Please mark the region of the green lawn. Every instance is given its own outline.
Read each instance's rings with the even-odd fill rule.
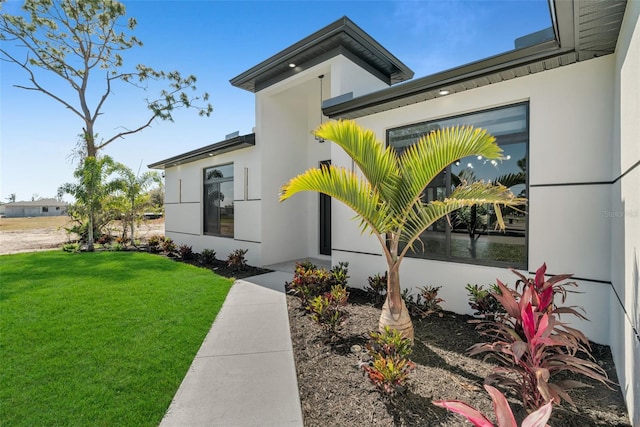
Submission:
[[[40,252],[0,256],[0,426],[157,426],[163,416],[231,287],[232,281],[215,275],[209,271],[148,254],[128,252],[108,252],[73,254],[61,252]]]

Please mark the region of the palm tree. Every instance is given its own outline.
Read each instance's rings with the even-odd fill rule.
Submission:
[[[425,230],[439,219],[462,207],[487,204],[495,206],[499,226],[504,229],[500,206],[516,206],[525,203],[525,199],[517,198],[504,186],[481,182],[463,183],[442,201],[422,202],[421,195],[429,183],[450,164],[461,158],[480,155],[489,159],[497,159],[501,157],[502,150],[485,130],[468,127],[458,127],[432,131],[399,155],[392,147],[385,147],[370,130],[365,130],[351,120],[326,122],[315,131],[315,136],[336,142],[352,158],[364,177],[354,171],[334,166],[310,169],[290,181],[281,188],[280,202],[301,191],[315,191],[323,193],[344,203],[356,212],[362,231],[370,231],[380,241],[388,266],[387,296],[383,307],[379,323],[380,331],[386,326],[399,330],[405,337],[413,339],[413,326],[401,294],[399,274],[399,267],[404,257]]]
[[[148,188],[154,183],[161,183],[161,177],[156,171],[148,171],[140,175],[136,175],[130,168],[121,163],[115,163],[115,172],[119,175],[114,184],[118,186],[125,200],[126,206],[126,213],[123,219],[125,223],[123,229],[126,230],[126,222],[129,222],[130,232],[130,244],[134,245],[135,225],[136,219],[140,218],[142,214],[141,209],[145,204],[145,194]]]
[[[87,231],[87,251],[94,251],[94,225],[96,217],[101,211],[103,202],[107,196],[111,194],[118,189],[118,184],[114,181],[106,181],[115,170],[115,163],[109,156],[103,157],[86,157],[74,172],[74,177],[79,181],[76,183],[66,183],[59,187],[58,191],[58,195],[69,194],[75,198],[76,204],[80,210],[88,218]]]

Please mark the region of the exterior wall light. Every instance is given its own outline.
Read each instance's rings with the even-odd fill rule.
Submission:
[[[289,67],[292,68],[293,68],[297,65],[294,63],[289,63]]]
[[[439,95],[444,96],[449,94],[450,92],[448,90],[442,89],[439,91]]]

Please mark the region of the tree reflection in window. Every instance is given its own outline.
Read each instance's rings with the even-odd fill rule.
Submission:
[[[234,229],[233,164],[204,169],[204,233],[228,237],[233,237]]]
[[[529,132],[528,119],[528,104],[524,103],[430,122],[426,122],[389,130],[387,137],[388,143],[400,154],[421,137],[435,129],[459,125],[470,125],[485,129],[494,136],[504,152],[502,160],[490,160],[474,157],[460,159],[445,169],[425,190],[422,196],[425,202],[446,197],[463,180],[469,182],[480,180],[498,182],[510,188],[516,196],[527,197],[527,156]],[[440,220],[422,234],[421,239],[422,245],[418,244],[409,256],[523,268],[527,266],[526,236],[527,232],[526,207],[502,210],[507,229],[503,232],[495,231],[497,217],[491,206],[475,206],[458,210],[449,216],[448,220]]]

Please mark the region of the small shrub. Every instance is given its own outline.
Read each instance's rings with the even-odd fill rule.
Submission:
[[[475,285],[467,284],[466,289],[469,296],[469,304],[472,309],[475,310],[475,315],[485,317],[492,317],[497,313],[505,311],[493,294],[500,294],[500,288],[495,284],[490,285],[488,290],[481,285],[473,284]]]
[[[192,246],[184,244],[179,246],[178,246],[177,250],[179,255],[180,255],[181,259],[186,260],[191,260],[194,258],[194,254],[192,248]]]
[[[164,242],[164,236],[156,235],[154,235],[148,238],[148,248],[149,252],[154,253],[159,253],[161,250],[162,243]]]
[[[312,263],[307,261],[297,263],[294,275],[292,282],[285,284],[289,287],[289,292],[299,297],[304,307],[309,307],[310,301],[316,297],[330,292],[333,286],[339,286],[346,287],[348,279],[348,263],[342,262],[335,266],[329,271],[323,268],[318,268]]]
[[[442,306],[441,308],[440,303],[445,301],[437,296],[438,292],[441,288],[441,286],[436,287],[426,286],[423,287],[418,287],[419,294],[422,298],[423,302],[421,308],[423,312],[422,316],[424,317],[430,314],[435,312],[442,311]]]
[[[464,402],[454,400],[450,401],[433,401],[434,405],[439,406],[463,416],[476,427],[485,427],[494,426],[486,416]],[[515,418],[507,400],[501,392],[489,385],[483,386],[492,397],[495,417],[498,421],[498,427],[517,427]],[[522,427],[545,427],[552,411],[552,404],[549,402],[527,416],[523,421]]]
[[[216,258],[216,251],[211,249],[204,249],[201,254],[201,258],[203,263],[206,264],[212,264],[215,262]]]
[[[80,251],[80,244],[78,243],[68,243],[63,245],[62,246],[62,250],[66,252],[73,253],[79,253]]]
[[[371,341],[366,347],[372,357],[372,361],[368,364],[361,365],[378,391],[385,395],[390,396],[403,393],[406,389],[409,374],[415,368],[415,364],[408,358],[411,352],[411,340],[405,338],[396,330],[386,327],[383,332],[374,332],[370,333]]]
[[[129,238],[125,237],[118,236],[120,237],[115,238],[115,242],[122,245],[125,245],[129,243]]]
[[[227,260],[227,266],[233,269],[240,271],[244,270],[247,266],[247,262],[245,256],[249,249],[236,249],[229,254]]]
[[[382,354],[388,356],[398,355],[401,357],[405,358],[409,357],[412,352],[412,345],[410,340],[405,338],[399,331],[386,327],[385,328],[384,332],[371,332],[370,334],[371,340],[367,347],[370,353],[377,354]]]
[[[110,251],[114,251],[116,252],[123,251],[125,248],[123,244],[122,243],[114,242],[109,248]]]
[[[339,262],[338,265],[331,267],[333,268],[329,271],[330,275],[330,286],[334,286],[337,285],[346,287],[348,282],[348,262]]]
[[[101,245],[105,245],[110,243],[113,239],[111,235],[107,233],[103,234],[94,242]]]
[[[522,294],[505,286],[502,282],[498,281],[500,292],[493,294],[506,312],[496,314],[494,320],[474,321],[483,336],[489,337],[492,341],[473,345],[470,349],[469,355],[487,353],[486,358],[496,359],[502,366],[498,368],[485,381],[489,383],[495,381],[513,389],[520,394],[524,407],[529,410],[535,410],[551,400],[558,404],[564,399],[573,405],[567,389],[586,386],[578,381],[568,380],[554,381],[554,376],[559,373],[565,371],[583,375],[601,382],[606,386],[610,383],[604,370],[592,360],[581,359],[575,355],[580,351],[592,359],[587,338],[579,331],[560,321],[560,314],[576,316],[585,319],[574,307],[557,307],[554,301],[554,295],[560,294],[564,303],[568,286],[577,286],[574,282],[564,283],[572,275],[557,275],[545,280],[546,265],[544,263],[537,271],[534,279],[528,279],[516,271],[512,270],[520,278],[516,284],[516,289],[521,285],[523,289]]]
[[[307,309],[312,315],[312,319],[323,327],[327,331],[334,336],[340,327],[345,321],[347,314],[345,307],[349,295],[345,286],[341,285],[334,285],[330,292],[317,296],[311,300]]]
[[[312,299],[325,293],[330,291],[329,281],[330,273],[323,269],[319,269],[313,264],[309,262],[304,262],[296,264],[293,280],[287,284],[289,288],[289,292],[300,298],[303,306],[307,307]]]
[[[409,312],[412,317],[419,317],[423,318],[435,312],[443,310],[439,303],[445,301],[437,296],[440,287],[423,286],[425,287],[417,287],[419,292],[415,297],[411,294],[410,294],[408,289],[404,289],[401,294],[402,297]]]
[[[171,238],[167,237],[165,237],[161,244],[162,251],[169,255],[175,254],[177,250],[177,246],[176,245]]]
[[[383,276],[378,273],[373,276],[369,276],[367,280],[368,282],[367,288],[365,289],[370,299],[373,304],[381,306],[384,302],[386,298],[387,286],[388,278],[388,274],[386,271]]]

